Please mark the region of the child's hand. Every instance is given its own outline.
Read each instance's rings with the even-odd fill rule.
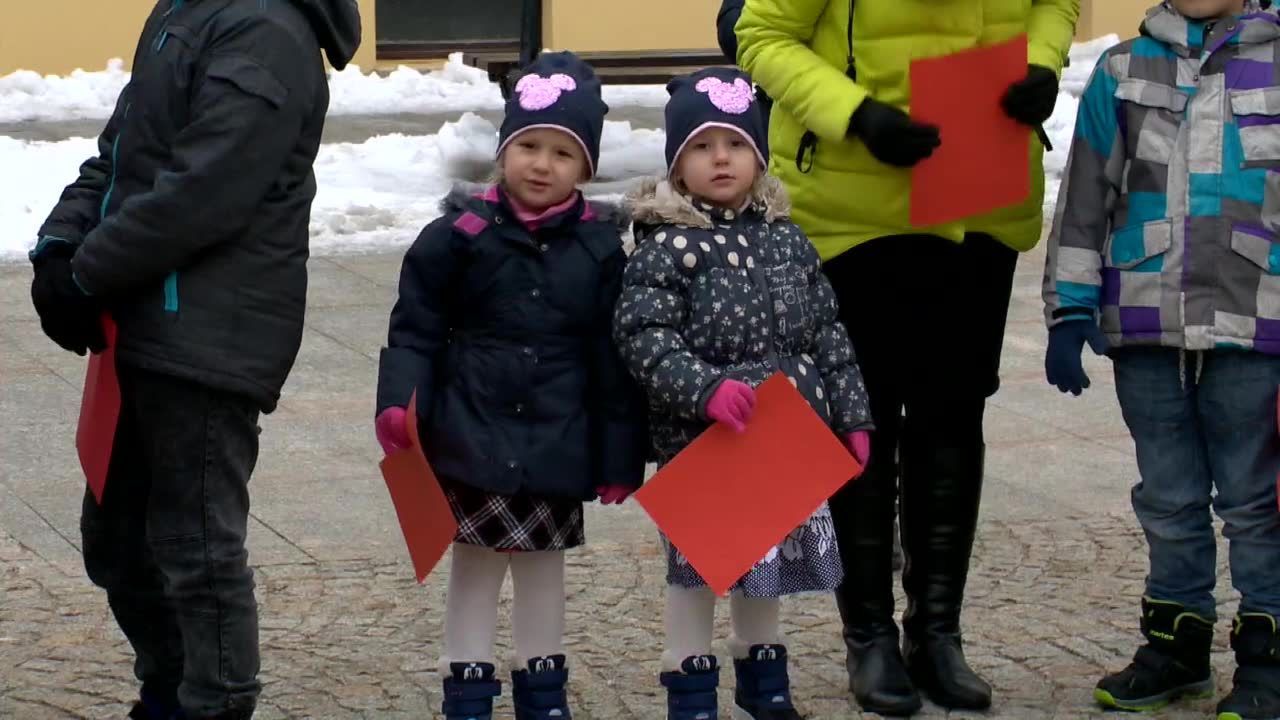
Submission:
[[[385,454],[389,455],[397,451],[410,448],[410,439],[408,433],[406,408],[390,407],[378,415],[375,421],[375,432],[377,439]]]
[[[725,424],[738,433],[743,433],[753,413],[756,401],[755,391],[748,385],[732,379],[723,381],[713,394],[707,405],[706,414],[711,420]]]
[[[869,462],[871,455],[871,446],[870,433],[864,430],[850,433],[843,438],[845,445],[860,465],[865,469]]]
[[[595,488],[602,505],[620,505],[633,493],[632,489],[624,486],[614,485],[613,484]]]

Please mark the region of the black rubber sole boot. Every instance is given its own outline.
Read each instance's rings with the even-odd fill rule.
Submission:
[[[1246,613],[1238,614],[1233,627],[1231,643],[1236,655],[1237,669],[1233,678],[1233,690],[1218,706],[1218,720],[1280,720],[1280,619],[1266,613]]]
[[[1188,611],[1182,604],[1143,598],[1141,628],[1148,644],[1139,648],[1129,666],[1102,679],[1094,691],[1095,702],[1107,709],[1134,712],[1151,712],[1181,699],[1204,699],[1213,696],[1215,686],[1210,664],[1210,652],[1213,635],[1213,621]]]

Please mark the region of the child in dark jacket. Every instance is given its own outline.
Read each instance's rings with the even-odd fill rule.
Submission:
[[[628,265],[614,330],[625,361],[648,394],[654,451],[660,463],[669,461],[715,421],[741,431],[750,421],[755,401],[754,387],[781,370],[864,465],[869,456],[870,415],[864,386],[846,330],[837,320],[837,303],[816,251],[799,228],[786,219],[789,208],[782,184],[765,173],[766,138],[749,79],[734,69],[709,69],[672,82],[666,112],[668,179],[647,183],[630,199],[637,230],[637,248]],[[791,702],[785,650],[779,632],[779,597],[793,593],[832,591],[844,577],[831,516],[825,505],[736,583],[731,598],[738,718],[798,719]],[[681,553],[668,543],[667,637],[661,682],[667,689],[670,720],[708,720],[716,718],[717,662],[711,651],[715,597]],[[726,492],[731,491],[734,478],[725,477]]]
[[[442,668],[445,718],[489,720],[500,686],[495,677],[493,647],[499,591],[510,567],[514,585],[513,629],[516,663],[511,678],[518,719],[570,718],[566,697],[564,551],[584,543],[583,502],[598,497],[606,504],[620,502],[642,483],[645,451],[644,417],[638,389],[623,368],[610,338],[610,318],[620,290],[625,259],[617,215],[588,203],[576,186],[594,174],[606,107],[594,71],[571,53],[544,54],[524,71],[507,106],[498,153],[499,184],[475,196],[451,195],[445,215],[428,226],[406,254],[379,373],[377,435],[386,452],[408,446],[405,409],[415,388],[422,444],[458,521],[448,588]]]

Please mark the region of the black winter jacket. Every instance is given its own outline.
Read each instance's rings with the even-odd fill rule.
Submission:
[[[133,74],[99,140],[99,155],[86,161],[42,227],[36,255],[53,242],[79,245],[72,264],[77,281],[112,313],[120,329],[118,355],[121,362],[250,396],[267,412],[273,410],[301,343],[306,295],[310,207],[317,187],[312,168],[319,146],[329,99],[322,47],[337,68],[352,58],[361,37],[356,0],[160,0],[147,21],[134,57]]]
[[[642,483],[647,440],[643,401],[611,342],[610,323],[625,264],[617,209],[591,205],[583,201],[530,234],[495,188],[475,197],[456,191],[445,202],[445,215],[428,226],[409,250],[403,262],[398,299],[391,314],[388,344],[381,353],[377,410],[406,405],[416,387],[422,444],[436,474],[443,478],[493,493],[593,499],[596,487],[609,484],[637,487]]]

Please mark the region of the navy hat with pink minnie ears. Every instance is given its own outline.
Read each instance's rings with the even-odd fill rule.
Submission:
[[[723,127],[737,132],[750,142],[762,167],[767,167],[767,131],[749,76],[733,68],[708,68],[686,76],[675,78],[666,86],[670,97],[665,109],[666,141],[666,157],[669,173],[673,170],[681,152],[693,136],[707,127]]]
[[[588,160],[590,176],[594,176],[597,169],[604,118],[609,109],[601,95],[601,84],[593,68],[572,52],[543,53],[524,68],[506,105],[506,113],[500,129],[498,155],[522,132],[539,128],[554,128],[567,132],[578,140]]]

